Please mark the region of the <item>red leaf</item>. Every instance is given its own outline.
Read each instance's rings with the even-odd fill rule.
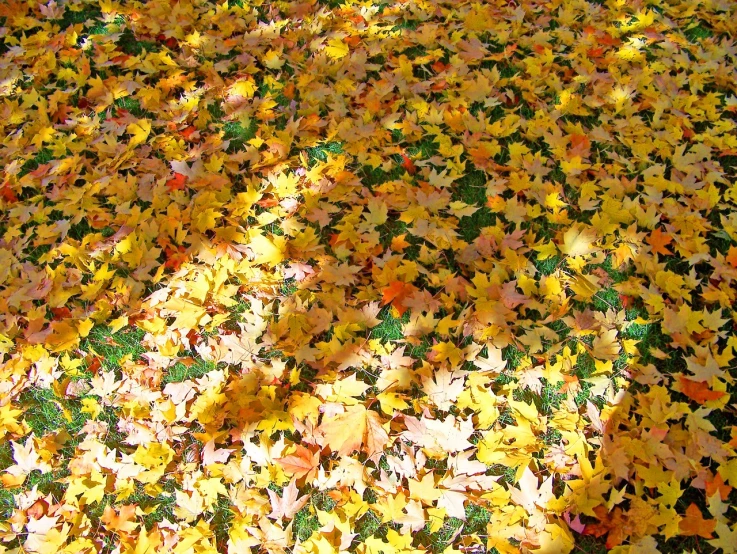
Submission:
[[[170,191],[179,190],[184,190],[187,179],[185,175],[175,172],[174,177],[166,182],[166,186],[168,187]]]
[[[737,247],[731,246],[725,257],[725,260],[733,267],[737,268]]]
[[[449,66],[440,61],[436,61],[431,67],[436,73],[439,73],[446,70]]]
[[[99,357],[96,356],[92,358],[92,359],[89,363],[87,368],[93,375],[97,375],[98,372],[101,367],[101,361]]]
[[[18,198],[14,192],[10,187],[8,183],[4,183],[0,189],[0,198],[1,198],[9,202],[17,202]]]
[[[651,247],[651,251],[655,254],[669,255],[673,253],[666,247],[673,241],[673,237],[669,234],[664,232],[659,228],[655,228],[646,239],[646,241]]]
[[[50,308],[53,315],[53,320],[60,320],[68,318],[72,316],[71,310],[67,307],[61,307],[57,308]]]
[[[294,453],[287,456],[275,459],[288,473],[292,474],[298,478],[300,478],[312,472],[319,466],[319,454],[312,452],[303,446],[296,444]]]
[[[191,350],[194,350],[194,348],[201,340],[202,336],[193,329],[190,329],[186,336],[188,340]]]
[[[197,129],[193,126],[189,126],[184,129],[180,131],[180,133],[185,140],[189,140],[193,141],[197,139],[198,138],[196,134],[197,133]]]
[[[401,165],[410,175],[414,175],[417,171],[416,167],[412,160],[405,154],[401,153],[403,160]]]
[[[725,483],[721,475],[718,472],[715,476],[706,480],[705,485],[706,494],[707,498],[711,498],[714,494],[719,493],[720,497],[723,502],[726,502],[733,488]]]

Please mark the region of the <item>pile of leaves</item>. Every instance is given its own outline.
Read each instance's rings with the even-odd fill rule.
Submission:
[[[4,0],[0,8],[0,552],[64,553],[279,553],[522,552],[735,552],[737,547],[737,332],[737,142],[736,5],[729,0],[365,1],[130,0]]]

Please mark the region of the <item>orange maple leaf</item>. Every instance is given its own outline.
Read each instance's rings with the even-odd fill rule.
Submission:
[[[707,498],[711,498],[714,494],[718,492],[722,501],[726,501],[733,488],[725,483],[721,475],[718,472],[713,478],[706,480],[706,494]]]
[[[625,538],[624,534],[625,518],[621,508],[616,507],[610,514],[604,506],[598,506],[593,509],[600,522],[592,524],[587,524],[582,535],[592,535],[596,537],[607,535],[606,546],[608,550],[621,544]]]
[[[572,134],[570,137],[570,147],[569,152],[571,156],[580,156],[585,159],[590,154],[591,142],[587,135],[579,134]]]
[[[282,466],[285,471],[294,475],[295,477],[300,478],[313,472],[317,467],[319,463],[319,454],[312,452],[304,446],[297,444],[295,450],[292,454],[274,460]]]
[[[701,511],[695,503],[691,503],[686,511],[685,517],[679,523],[679,528],[683,536],[700,536],[707,539],[712,539],[712,533],[715,529],[717,521],[713,519],[709,520],[704,519]]]
[[[445,71],[449,66],[438,60],[431,65],[431,68],[437,73],[439,73]]]
[[[406,248],[411,245],[406,239],[407,234],[405,233],[398,236],[393,237],[391,243],[391,249],[396,252],[402,252]]]
[[[737,268],[737,247],[733,246],[731,246],[725,258],[728,263],[733,267]]]
[[[388,287],[384,289],[382,297],[382,305],[386,305],[390,303],[399,312],[400,316],[406,312],[407,307],[403,305],[404,299],[418,289],[410,283],[406,283],[402,281],[393,281]]]
[[[177,271],[187,259],[187,248],[183,246],[178,246],[176,249],[167,247],[165,250],[166,260],[164,264],[165,267]]]
[[[185,140],[196,142],[199,138],[199,134],[197,130],[194,126],[189,126],[179,132]]]
[[[707,383],[693,381],[681,375],[678,378],[681,386],[681,392],[693,400],[700,404],[704,403],[711,400],[716,400],[726,395],[726,393],[722,391],[714,391],[710,389]]]
[[[129,504],[121,506],[118,513],[110,506],[106,506],[102,516],[101,521],[108,530],[121,533],[129,534],[135,531],[140,524],[134,520],[136,511],[136,504]]]
[[[655,228],[646,239],[647,243],[651,245],[651,251],[655,254],[670,255],[673,253],[667,247],[673,240],[672,236],[666,233],[663,233],[660,228]]]

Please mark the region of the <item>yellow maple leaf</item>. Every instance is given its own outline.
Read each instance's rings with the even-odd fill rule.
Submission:
[[[349,406],[344,412],[322,422],[319,429],[323,436],[325,445],[343,457],[358,449],[365,451],[370,457],[377,453],[381,452],[388,441],[388,435],[383,428],[378,414],[374,411],[368,410],[362,405]]]
[[[285,241],[283,237],[274,237],[273,241],[266,237],[260,234],[256,234],[252,236],[248,246],[254,254],[253,263],[257,265],[264,264],[272,266],[276,266],[284,260],[285,254]]]
[[[279,69],[287,62],[282,57],[283,52],[274,50],[269,50],[264,56],[264,65],[270,69]]]
[[[252,98],[257,89],[255,82],[249,79],[242,79],[237,81],[230,87],[228,91],[231,95],[240,96],[246,98]]]
[[[349,47],[345,42],[338,38],[333,38],[328,40],[325,50],[329,57],[336,59],[340,59],[348,55],[349,51]]]
[[[579,225],[569,228],[564,234],[563,239],[563,243],[560,247],[561,252],[569,256],[575,257],[585,255],[591,253],[593,249],[593,244],[597,237],[595,232],[592,228]]]
[[[129,124],[126,129],[127,133],[131,136],[129,143],[130,147],[134,147],[140,144],[145,143],[151,131],[151,124],[149,120],[142,119],[137,122]]]
[[[51,126],[47,126],[37,131],[36,135],[33,138],[33,144],[38,147],[41,147],[43,143],[47,143],[51,141],[55,133],[55,129]]]
[[[102,411],[102,409],[96,399],[92,397],[88,397],[81,400],[82,407],[80,411],[83,413],[89,413],[92,419],[96,419]]]
[[[409,407],[409,404],[404,400],[404,395],[394,392],[383,392],[376,397],[380,404],[381,410],[388,415],[393,415],[394,411],[397,410],[401,411]]]
[[[592,345],[592,354],[595,358],[603,360],[616,360],[618,357],[621,350],[621,346],[617,340],[617,329],[610,329],[595,338]]]
[[[460,364],[464,357],[463,351],[450,342],[440,342],[432,347],[432,351],[435,355],[435,360],[439,362],[445,360],[449,360],[452,366],[457,366]]]

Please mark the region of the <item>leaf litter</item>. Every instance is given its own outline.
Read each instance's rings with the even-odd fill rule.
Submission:
[[[736,550],[737,429],[735,387],[737,249],[735,7],[732,2],[438,2],[303,2],[59,0],[45,3],[14,0],[0,5],[2,127],[0,203],[0,468],[3,552],[359,552],[568,552],[594,542],[616,553]]]

